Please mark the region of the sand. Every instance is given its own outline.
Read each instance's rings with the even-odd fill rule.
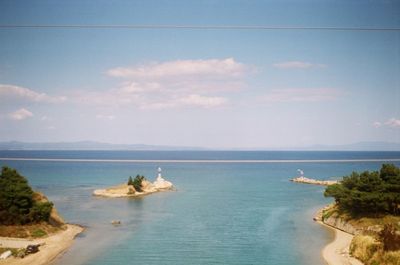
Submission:
[[[58,256],[65,252],[72,244],[74,239],[77,235],[83,231],[82,227],[75,225],[67,224],[67,229],[45,238],[32,240],[22,239],[0,238],[0,246],[3,247],[19,248],[24,247],[31,244],[45,244],[39,247],[40,251],[34,254],[31,254],[22,259],[13,257],[5,260],[1,260],[0,264],[14,265],[41,265],[48,264],[55,260]]]
[[[350,256],[349,251],[350,244],[354,235],[347,233],[340,230],[324,224],[320,222],[324,226],[334,230],[335,234],[335,240],[329,244],[323,249],[322,254],[324,258],[328,265],[363,265],[363,263],[356,259]]]

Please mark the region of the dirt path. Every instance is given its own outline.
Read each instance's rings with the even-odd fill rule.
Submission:
[[[40,247],[40,251],[34,254],[29,255],[23,259],[17,258],[11,258],[4,260],[0,261],[0,265],[6,264],[9,265],[41,265],[48,264],[52,261],[59,255],[65,252],[72,244],[74,239],[77,235],[83,231],[82,227],[76,225],[72,225],[68,224],[67,229],[51,236],[42,239],[28,240],[22,239],[0,238],[0,246],[3,247],[18,248],[25,247],[30,244],[40,244],[44,243],[44,245]]]

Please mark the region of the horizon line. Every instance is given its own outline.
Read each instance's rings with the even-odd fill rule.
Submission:
[[[318,30],[341,31],[400,31],[400,28],[386,27],[319,27],[313,26],[309,27],[303,26],[279,26],[257,25],[176,25],[172,24],[170,25],[132,24],[60,24],[56,25],[46,24],[1,24],[0,29],[12,29],[10,28],[19,29],[55,29],[59,28],[64,29],[133,29],[131,30],[140,29],[181,29],[204,30]]]

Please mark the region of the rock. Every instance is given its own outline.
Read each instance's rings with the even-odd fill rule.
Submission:
[[[150,181],[144,180],[143,180],[141,184],[142,186],[142,190],[145,192],[156,192],[157,190],[154,185]]]
[[[128,190],[127,194],[131,194],[132,195],[136,193],[136,192],[135,188],[131,185],[128,185]]]
[[[111,221],[111,224],[116,225],[120,225],[121,223],[121,221],[119,220],[115,220]]]
[[[0,255],[0,260],[2,260],[6,259],[12,255],[12,252],[9,250],[8,250],[4,252]]]
[[[64,225],[65,223],[64,219],[60,216],[56,208],[53,205],[53,207],[50,214],[49,223],[54,226],[59,226],[57,227]]]
[[[335,215],[333,215],[329,217],[324,219],[323,222],[326,224],[353,235],[360,234],[361,231],[358,230],[349,223],[344,220],[344,219],[339,217]]]
[[[306,177],[300,176],[302,177],[299,177],[291,179],[291,181],[299,183],[311,184],[316,185],[322,185],[327,186],[335,184],[339,183],[337,182],[339,181],[329,180],[321,180],[311,179]]]
[[[173,184],[171,182],[167,181],[163,178],[161,177],[157,177],[156,181],[153,182],[154,187],[158,190],[166,190],[171,189],[173,188]]]

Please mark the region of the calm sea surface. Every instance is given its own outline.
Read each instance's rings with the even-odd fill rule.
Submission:
[[[72,248],[56,262],[57,265],[76,264],[138,264],[142,265],[161,264],[239,264],[308,265],[324,264],[320,254],[323,247],[333,239],[332,232],[312,221],[313,214],[321,207],[333,200],[323,197],[324,187],[292,183],[287,180],[297,175],[297,169],[302,169],[307,177],[322,179],[336,179],[353,171],[380,169],[382,161],[369,161],[373,159],[400,159],[400,152],[277,152],[161,151],[0,151],[0,158],[23,158],[66,159],[62,161],[8,160],[0,159],[0,164],[16,168],[26,177],[34,188],[45,193],[68,222],[87,226],[87,230],[78,238]],[[130,175],[142,174],[154,181],[158,165],[162,168],[164,177],[175,184],[177,191],[160,193],[137,199],[110,199],[93,197],[91,193],[95,189],[125,182]],[[149,162],[148,160],[216,160],[211,162]],[[264,160],[263,163],[238,163],[233,160]],[[112,227],[110,220],[121,220],[122,226]],[[140,162],[115,162],[111,160],[147,160]],[[335,162],[321,161],[315,162],[309,160],[354,160]],[[219,163],[218,160],[232,160],[230,163]],[[278,163],[274,160],[291,160]],[[308,160],[307,163],[292,160]],[[391,163],[400,166],[398,160]]]

